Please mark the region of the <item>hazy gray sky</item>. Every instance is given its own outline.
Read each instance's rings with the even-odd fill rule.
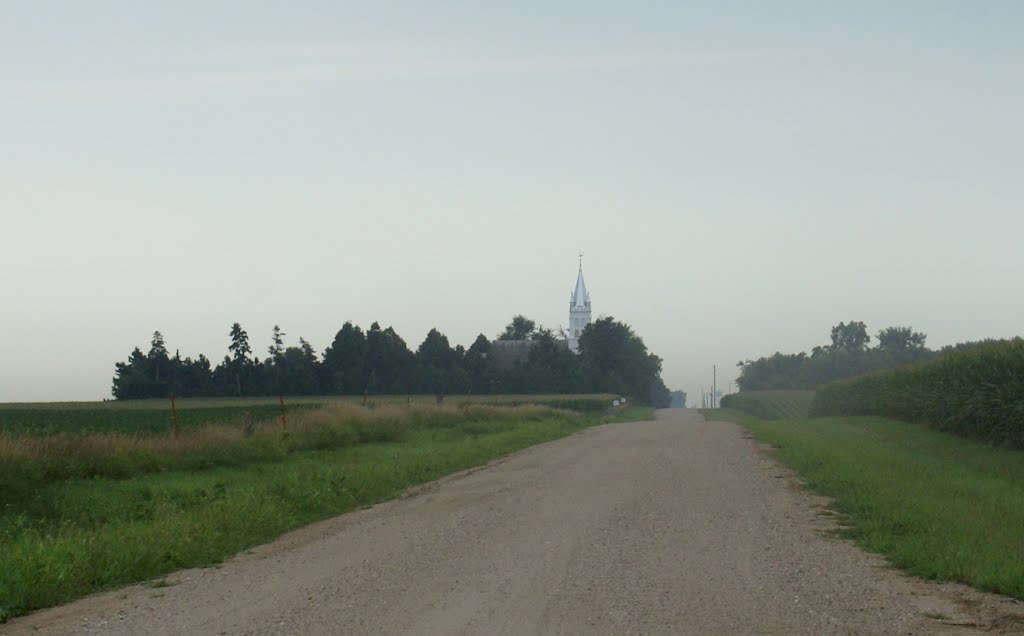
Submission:
[[[391,324],[414,349],[433,326],[467,347],[480,331],[492,338],[518,312],[550,327],[566,325],[580,249],[595,313],[626,321],[663,360],[665,383],[698,397],[716,363],[726,389],[738,360],[825,344],[832,324],[863,319],[873,334],[888,325],[909,325],[928,334],[929,346],[1020,334],[1024,323],[1024,2],[943,2],[432,2],[29,2],[0,5],[0,324],[6,341],[0,361],[0,402],[108,398],[113,366],[160,329],[172,351],[223,358],[231,322],[240,321],[263,356],[274,324],[323,351],[343,322]]]

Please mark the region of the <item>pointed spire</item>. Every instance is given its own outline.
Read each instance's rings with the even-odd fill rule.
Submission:
[[[590,298],[585,286],[582,270],[582,251],[579,255],[580,261],[578,275],[575,288],[570,301],[571,307],[576,307],[583,308],[589,306],[590,302]]]
[[[582,269],[582,261],[583,253],[579,252],[579,269],[576,284],[570,300],[569,315],[569,328],[566,335],[568,349],[574,353],[579,353],[579,339],[586,328],[591,322],[591,300],[585,285]]]

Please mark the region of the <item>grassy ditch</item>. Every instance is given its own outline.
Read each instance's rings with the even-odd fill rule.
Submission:
[[[652,417],[652,410],[630,409],[607,416],[590,416],[542,407],[393,407],[368,410],[346,405],[334,405],[295,416],[286,433],[272,423],[260,427],[252,438],[243,439],[239,428],[214,425],[187,430],[178,438],[113,434],[45,437],[0,434],[0,620],[108,588],[156,578],[180,568],[210,565],[302,525],[396,496],[406,488],[608,420],[625,421]]]
[[[732,421],[749,428],[758,439],[776,447],[779,459],[795,471],[812,490],[832,498],[844,524],[841,532],[867,551],[882,554],[895,566],[922,578],[963,582],[983,590],[1024,598],[1024,453],[988,446],[916,425],[879,417],[840,417],[794,420],[767,421],[730,408],[704,411],[706,418]]]

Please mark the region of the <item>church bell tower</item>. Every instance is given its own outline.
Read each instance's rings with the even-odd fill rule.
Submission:
[[[582,270],[582,252],[579,256],[579,269],[576,284],[570,300],[569,315],[569,324],[567,338],[569,349],[575,353],[579,353],[579,338],[585,328],[591,321],[591,301],[585,286]]]

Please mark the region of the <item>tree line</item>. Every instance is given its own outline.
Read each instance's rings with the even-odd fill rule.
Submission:
[[[875,347],[870,346],[871,340],[865,323],[858,321],[842,322],[831,328],[831,343],[814,347],[810,353],[785,354],[777,352],[771,356],[739,362],[740,373],[737,384],[741,390],[790,389],[813,389],[833,381],[931,358],[938,354],[925,346],[926,335],[915,331],[910,327],[887,327],[877,333]]]
[[[531,340],[528,356],[502,368],[492,353],[492,341],[481,333],[467,349],[460,345],[452,347],[447,337],[435,328],[430,330],[414,352],[391,326],[383,329],[375,321],[367,331],[347,321],[321,355],[302,337],[298,345],[284,346],[285,333],[275,324],[270,336],[265,358],[254,354],[248,333],[236,321],[229,330],[227,353],[216,366],[202,353],[195,359],[170,354],[161,331],[154,332],[147,353],[136,347],[125,362],[116,362],[111,394],[117,399],[153,398],[170,396],[193,397],[298,395],[373,395],[432,394],[441,398],[449,394],[611,393],[658,406],[668,405],[670,393],[660,378],[661,359],[649,351],[629,326],[608,316],[589,324],[579,339],[579,354],[570,353],[561,337],[518,314],[495,340]]]

